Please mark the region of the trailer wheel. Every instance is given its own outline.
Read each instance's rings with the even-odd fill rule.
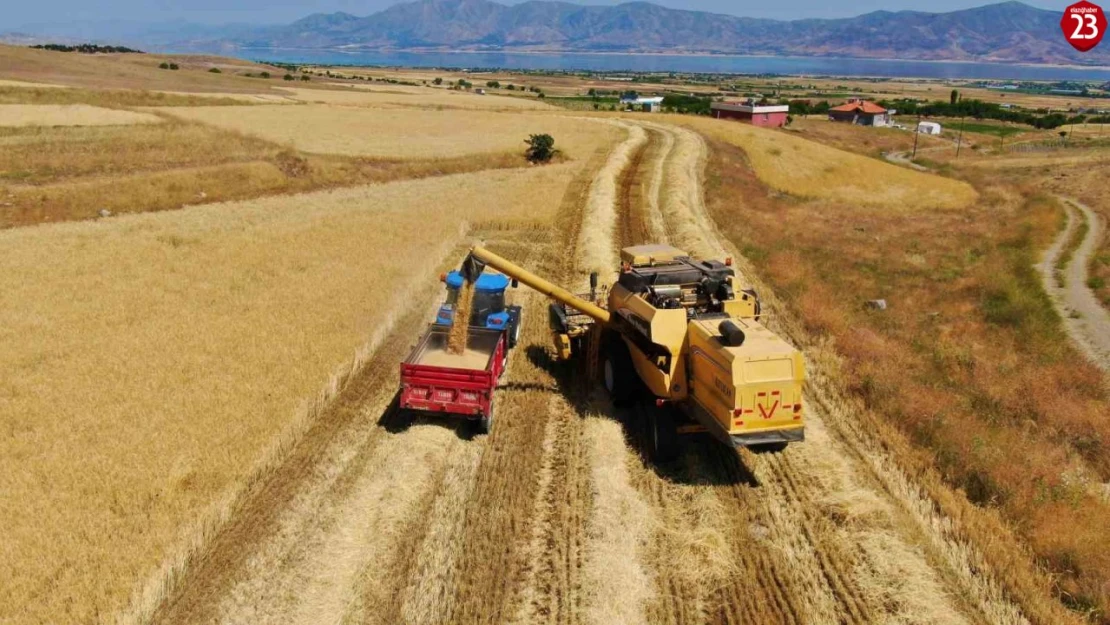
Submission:
[[[494,416],[494,406],[491,402],[488,414],[481,417],[478,422],[478,429],[481,434],[490,434],[493,426]]]
[[[636,376],[628,349],[621,338],[614,336],[607,343],[604,356],[603,369],[603,380],[606,389],[615,405],[627,405],[634,400],[636,392]]]
[[[679,445],[677,429],[673,415],[669,409],[665,408],[651,409],[650,448],[653,461],[660,463],[666,463],[675,460],[679,454]]]
[[[509,343],[509,348],[515,347],[519,343],[520,335],[520,331],[521,321],[519,317],[518,317],[515,322],[511,331]]]

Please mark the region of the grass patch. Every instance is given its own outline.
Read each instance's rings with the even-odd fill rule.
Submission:
[[[968,132],[991,135],[999,137],[1006,137],[1030,131],[1029,129],[1010,126],[973,122],[964,122],[956,121],[949,123],[949,129],[954,132],[959,132],[962,128],[964,132]]]
[[[867,418],[900,431],[917,448],[902,459],[921,463],[916,472],[936,468],[949,486],[961,489],[976,505],[996,511],[1050,570],[1058,596],[1096,607],[1099,619],[1110,606],[1110,561],[1101,545],[1110,533],[1110,505],[1086,486],[1110,481],[1110,403],[1101,372],[1073,349],[1033,267],[1039,254],[1058,233],[1059,205],[1033,185],[1023,186],[1021,177],[989,176],[969,177],[981,200],[960,209],[877,211],[832,197],[785,201],[766,193],[733,146],[715,143],[710,157],[709,207],[720,229],[741,249],[771,249],[770,254],[748,258],[797,315],[810,334],[833,341],[843,361],[838,377],[867,408]],[[1015,553],[996,550],[998,530],[981,529],[975,540],[998,558],[1005,578],[1017,588],[1043,584],[1034,569],[1012,569]],[[884,297],[891,306],[881,314],[867,314],[862,301]]]

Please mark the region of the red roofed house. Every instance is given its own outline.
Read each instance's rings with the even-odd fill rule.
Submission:
[[[742,103],[734,102],[711,102],[711,113],[714,118],[721,119],[734,119],[764,127],[780,127],[785,126],[790,107],[786,105],[760,105],[750,100]]]
[[[891,122],[891,112],[876,103],[860,99],[854,99],[842,105],[829,109],[829,121],[841,121],[870,126],[888,126]]]

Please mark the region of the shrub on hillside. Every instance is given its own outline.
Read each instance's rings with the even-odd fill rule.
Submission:
[[[213,67],[208,70],[209,73],[214,73],[218,74],[223,72],[218,68],[217,67]]]
[[[525,141],[528,145],[525,155],[528,160],[533,163],[544,163],[549,162],[556,153],[554,146],[555,141],[551,135],[547,134],[531,134],[529,138]]]
[[[277,167],[287,176],[291,178],[299,178],[309,174],[311,170],[308,161],[293,149],[286,149],[276,155],[275,159]]]

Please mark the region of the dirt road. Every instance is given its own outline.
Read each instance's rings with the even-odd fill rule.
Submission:
[[[1028,623],[979,560],[974,547],[959,542],[952,525],[857,421],[829,383],[835,369],[829,348],[806,345],[810,376],[807,392],[807,441],[776,455],[737,454],[709,440],[689,439],[678,462],[654,467],[641,456],[646,408],[619,412],[577,372],[552,362],[547,352],[546,301],[523,289],[524,331],[497,397],[497,418],[492,435],[472,437],[458,424],[406,419],[393,407],[397,361],[420,330],[438,293],[434,282],[407,310],[389,336],[286,461],[216,538],[148,620],[164,623]],[[473,233],[490,247],[561,282],[581,286],[595,262],[614,268],[618,246],[655,238],[704,254],[733,255],[773,311],[778,304],[721,234],[704,205],[701,177],[708,150],[700,135],[670,125],[629,121],[628,139],[590,160],[564,195],[556,225],[549,231]],[[773,328],[800,344],[804,339],[785,313],[778,312]]]
[[[1067,214],[1067,225],[1047,251],[1038,267],[1041,273],[1043,283],[1074,342],[1102,369],[1110,374],[1110,313],[1101,304],[1087,285],[1089,263],[1103,235],[1105,227],[1099,215],[1083,204],[1073,199],[1060,197]],[[1056,278],[1056,264],[1081,222],[1088,224],[1087,232],[1063,271],[1063,285]]]

